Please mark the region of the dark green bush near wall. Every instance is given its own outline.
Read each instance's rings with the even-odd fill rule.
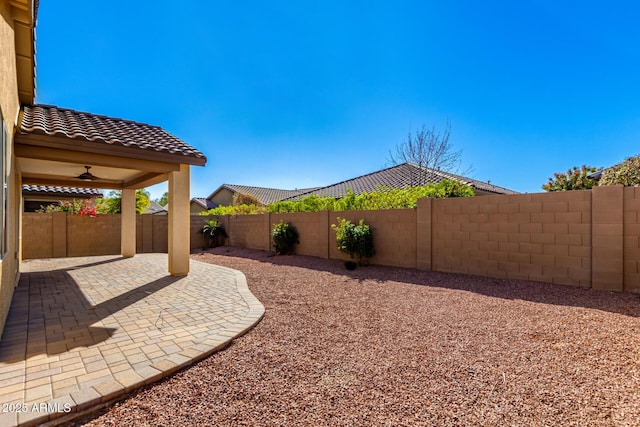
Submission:
[[[300,242],[298,241],[299,236],[296,228],[292,224],[281,221],[279,224],[274,224],[272,231],[273,242],[276,254],[285,255],[293,254],[295,245]]]
[[[338,245],[338,249],[342,252],[349,254],[352,259],[356,259],[359,265],[363,265],[367,263],[367,259],[375,255],[375,251],[373,239],[373,231],[370,226],[364,223],[364,220],[361,219],[357,225],[347,220],[338,218],[339,225],[332,224],[332,228],[336,233],[336,238]]]

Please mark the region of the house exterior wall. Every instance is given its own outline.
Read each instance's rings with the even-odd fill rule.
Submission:
[[[190,205],[190,214],[192,215],[196,215],[201,213],[199,212],[204,212],[205,210],[204,208],[196,203],[191,202]]]
[[[212,197],[208,199],[216,203],[220,206],[227,206],[233,204],[233,199],[234,193],[228,189],[224,188],[219,191]]]
[[[5,1],[0,1],[0,54],[0,112],[8,132],[7,150],[5,152],[7,156],[8,177],[7,208],[7,216],[5,233],[7,238],[6,250],[2,255],[0,264],[0,332],[4,327],[16,284],[18,279],[19,261],[21,196],[19,175],[16,168],[15,156],[13,150],[13,139],[19,106],[14,28],[10,7]]]

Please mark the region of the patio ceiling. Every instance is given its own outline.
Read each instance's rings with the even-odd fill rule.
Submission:
[[[168,172],[179,171],[181,164],[204,165],[206,158],[199,152],[157,126],[150,125],[49,106],[22,106],[19,121],[20,125],[15,140],[15,153],[23,184],[114,189],[137,189],[166,181]],[[76,178],[85,171],[85,166],[91,166],[90,172],[97,178],[89,182]]]

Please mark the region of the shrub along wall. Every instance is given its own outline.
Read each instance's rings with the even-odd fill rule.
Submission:
[[[226,244],[264,250],[271,250],[271,228],[281,221],[290,222],[296,227],[300,237],[300,244],[295,248],[298,254],[335,259],[348,259],[346,255],[337,250],[334,231],[330,228],[340,217],[356,222],[362,219],[373,228],[376,251],[371,263],[439,271],[468,273],[500,278],[522,279],[610,290],[640,292],[640,188],[624,188],[620,186],[607,186],[581,191],[443,199],[420,199],[417,209],[269,214],[218,217],[228,234]],[[82,255],[98,255],[104,252],[119,253],[119,218],[108,216],[89,218],[67,216],[63,213],[45,214],[23,214],[23,258],[70,256],[81,248]],[[143,216],[138,216],[137,231],[138,252],[167,252],[167,216]],[[198,250],[206,244],[199,231],[209,217],[191,216],[191,249]],[[77,239],[99,243],[78,244]]]

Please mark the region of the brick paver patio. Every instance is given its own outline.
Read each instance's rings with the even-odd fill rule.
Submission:
[[[167,254],[139,254],[132,258],[112,256],[36,260],[23,261],[19,285],[16,289],[0,347],[0,426],[32,425],[71,416],[109,401],[140,386],[156,381],[224,347],[232,339],[248,330],[259,321],[265,308],[248,290],[244,276],[239,271],[191,260],[191,273],[186,277],[170,277],[167,272]]]

